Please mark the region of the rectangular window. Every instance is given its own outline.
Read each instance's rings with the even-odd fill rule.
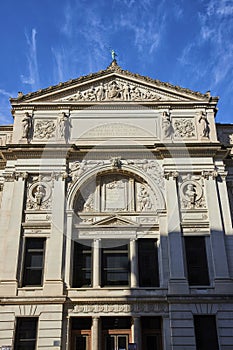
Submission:
[[[184,242],[185,240],[185,247],[187,267],[188,279],[190,285],[209,285],[209,278],[207,258],[206,252],[205,241],[205,237],[185,237]]]
[[[125,244],[116,246],[116,242],[107,242],[102,249],[102,286],[120,286],[124,285],[125,286],[129,285],[129,276],[130,270],[129,265],[130,267],[129,260],[129,245]]]
[[[17,318],[16,324],[15,341],[14,350],[35,350],[36,348],[37,327],[38,322],[38,318],[30,317],[20,317],[22,318]]]
[[[155,239],[139,239],[138,242],[138,253],[139,275],[139,286],[142,287],[159,287],[159,277],[158,260],[157,243]]]
[[[196,337],[196,349],[199,350],[219,350],[217,331],[216,324],[216,320],[214,315],[195,315],[197,316],[194,316],[195,339]]]
[[[72,287],[76,288],[87,287],[91,287],[92,285],[92,249],[91,242],[85,242],[85,244],[82,244],[75,241],[74,243],[73,260],[73,276]]]
[[[41,286],[43,283],[44,258],[45,248],[45,239],[43,238],[26,238],[25,247],[24,261],[23,276],[23,286]]]

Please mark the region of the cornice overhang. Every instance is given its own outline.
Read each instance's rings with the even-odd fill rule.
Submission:
[[[148,86],[155,87],[159,90],[163,90],[166,89],[169,93],[174,93],[181,96],[185,96],[190,98],[194,100],[214,101],[216,105],[218,101],[218,97],[212,97],[209,92],[204,94],[199,92],[173,85],[167,82],[162,82],[159,80],[144,76],[124,70],[117,64],[113,66],[112,64],[105,70],[101,70],[97,72],[61,83],[53,86],[23,95],[21,92],[17,98],[11,98],[10,100],[11,104],[15,106],[24,102],[29,103],[33,100],[34,102],[42,98],[46,99],[47,98],[52,95],[56,97],[67,92],[71,92],[72,94],[72,89],[75,89],[77,85],[81,87],[90,83],[106,78],[113,78],[115,77],[127,79],[131,81],[139,82]]]
[[[34,144],[10,145],[1,150],[2,162],[3,166],[7,160],[12,160],[34,158],[49,158],[53,159],[57,158],[62,159],[73,160],[79,158],[86,157],[95,159],[100,158],[107,158],[117,155],[126,156],[140,157],[149,152],[157,159],[171,158],[174,157],[180,158],[195,157],[212,157],[216,159],[225,159],[230,155],[231,149],[223,146],[219,143],[171,143],[167,144],[159,143],[152,145],[124,145],[124,144],[92,146],[80,146],[76,145],[48,144],[43,145],[39,144]]]

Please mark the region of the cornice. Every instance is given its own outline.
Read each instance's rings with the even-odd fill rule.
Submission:
[[[34,98],[46,96],[47,94],[59,92],[62,90],[69,88],[70,89],[78,84],[84,84],[99,78],[104,78],[110,76],[120,76],[120,77],[137,79],[139,81],[143,83],[152,84],[160,88],[165,88],[177,93],[190,95],[196,98],[199,98],[208,101],[212,100],[216,102],[218,101],[218,97],[211,97],[208,92],[204,94],[200,92],[181,87],[167,82],[163,82],[157,79],[152,79],[152,78],[135,73],[133,73],[127,70],[123,70],[117,63],[113,65],[113,61],[107,69],[103,70],[84,76],[64,82],[62,82],[56,85],[23,95],[24,94],[20,93],[17,98],[11,98],[10,101],[13,104],[20,104],[26,101],[30,100]]]
[[[50,101],[42,102],[36,102],[30,103],[23,102],[19,104],[12,102],[13,112],[20,111],[31,110],[33,107],[33,112],[44,110],[58,111],[65,108],[70,111],[86,109],[93,110],[136,110],[150,109],[154,110],[161,109],[185,109],[189,108],[198,109],[196,108],[215,109],[216,107],[216,101],[172,101],[166,100],[168,101],[138,101],[136,104],[135,101],[125,103],[125,101],[119,101],[111,102],[107,101],[95,102],[90,103],[89,101],[85,102],[78,101],[60,102],[54,102]]]

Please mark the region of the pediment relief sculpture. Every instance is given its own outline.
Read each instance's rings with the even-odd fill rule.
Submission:
[[[164,92],[158,91],[154,88],[122,80],[123,79],[114,79],[109,81],[104,82],[104,81],[90,86],[76,91],[73,95],[68,96],[61,99],[58,101],[81,102],[91,102],[120,101],[149,101],[172,100],[181,100],[177,96]]]

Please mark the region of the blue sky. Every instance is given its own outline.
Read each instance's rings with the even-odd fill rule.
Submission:
[[[210,90],[212,95],[220,97],[217,121],[224,123],[233,123],[233,0],[74,0],[2,0],[0,10],[0,124],[12,123],[9,101],[9,97],[16,97],[19,90],[26,93],[57,84],[64,81],[104,69],[111,63],[110,47],[118,53],[118,63],[123,69],[176,85],[203,92]]]

